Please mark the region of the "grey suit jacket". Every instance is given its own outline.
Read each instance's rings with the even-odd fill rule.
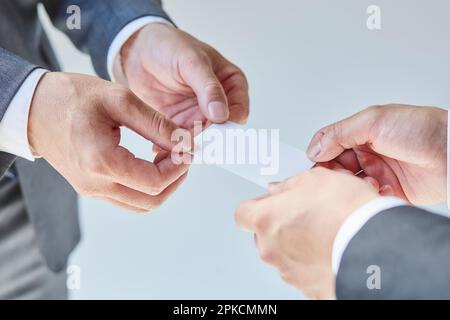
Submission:
[[[12,99],[29,73],[39,66],[52,70],[58,70],[58,63],[37,16],[37,7],[40,2],[44,5],[53,23],[70,38],[77,47],[90,55],[94,68],[101,77],[108,79],[106,58],[109,47],[115,36],[126,24],[139,17],[150,15],[168,18],[162,9],[159,0],[32,0],[1,0],[0,5],[0,121],[5,113]],[[0,152],[0,178],[13,164],[18,176],[28,213],[36,231],[38,245],[49,267],[54,271],[58,271],[65,267],[68,256],[80,238],[78,222],[76,194],[66,181],[42,159],[32,162],[17,158],[13,155]],[[81,29],[70,30],[66,29],[67,9],[71,5],[78,5],[81,10]]]
[[[337,299],[450,299],[450,219],[413,207],[403,206],[387,210],[376,215],[370,220],[363,227],[350,242],[343,255],[337,276],[336,285]]]

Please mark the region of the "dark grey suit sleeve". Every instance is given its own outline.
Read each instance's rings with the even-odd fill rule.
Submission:
[[[160,0],[61,0],[57,1],[53,0],[42,0],[50,17],[57,28],[66,33],[77,47],[90,55],[95,69],[99,76],[105,79],[109,79],[107,68],[107,52],[114,38],[126,24],[138,18],[149,15],[162,17],[168,19],[169,18],[162,8]],[[80,7],[81,11],[81,30],[67,30],[66,21],[69,16],[66,9],[71,5],[76,5]]]
[[[13,97],[29,74],[38,67],[2,48],[0,48],[0,86],[1,84],[0,93],[0,121],[1,121]],[[0,152],[0,176],[1,178],[14,161],[16,157],[8,153]]]
[[[368,221],[350,242],[343,255],[336,281],[336,294],[338,299],[450,299],[450,219],[413,207],[403,206],[390,209],[378,214]],[[379,277],[379,287],[374,277]]]

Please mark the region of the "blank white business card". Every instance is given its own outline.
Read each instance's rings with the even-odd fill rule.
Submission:
[[[314,164],[307,157],[304,151],[300,150],[280,141],[278,130],[253,129],[233,123],[229,122],[224,124],[215,124],[210,126],[195,138],[194,159],[194,164],[216,165],[240,177],[250,181],[266,189],[269,183],[282,181],[288,178],[302,173],[310,169]]]

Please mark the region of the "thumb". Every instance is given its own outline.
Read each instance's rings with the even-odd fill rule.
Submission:
[[[171,151],[175,146],[180,144],[180,141],[172,139],[174,131],[183,131],[183,137],[191,137],[190,133],[186,130],[179,128],[174,122],[167,118],[162,114],[152,108],[141,100],[130,91],[126,91],[119,99],[113,97],[107,107],[107,111],[112,120],[132,130],[138,134],[162,148]],[[186,152],[191,150],[192,142],[185,139],[181,143],[184,145],[180,149]]]
[[[366,144],[371,142],[372,133],[376,119],[372,109],[374,108],[368,108],[348,118],[323,128],[316,133],[312,139],[307,150],[307,155],[312,161],[319,162],[329,161],[335,158],[345,150],[350,149],[357,146]]]
[[[222,123],[228,120],[230,114],[229,111],[227,98],[222,85],[215,75],[210,58],[206,54],[196,53],[186,58],[187,63],[180,63],[180,73],[183,78],[196,94],[202,113],[211,121],[215,123]]]

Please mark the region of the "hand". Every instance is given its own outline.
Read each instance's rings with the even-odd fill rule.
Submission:
[[[172,150],[176,143],[171,141],[171,133],[177,128],[175,124],[138,99],[129,89],[92,77],[74,74],[56,73],[47,73],[39,83],[31,105],[28,128],[28,135],[31,147],[51,164],[81,194],[105,199],[119,206],[138,212],[148,211],[160,205],[184,180],[188,168],[187,164],[175,165],[170,158],[170,153],[164,151],[157,155],[154,164],[137,158],[129,151],[120,145],[120,126],[126,126],[166,150]]]
[[[300,290],[308,297],[320,299],[330,299],[335,297],[335,279],[332,269],[332,249],[334,240],[341,225],[350,214],[367,202],[378,197],[378,190],[365,181],[348,174],[329,170],[324,168],[315,168],[302,175],[291,178],[270,188],[268,194],[259,198],[245,202],[236,210],[236,220],[239,227],[254,233],[257,247],[263,260],[277,268],[285,281]]]
[[[182,31],[164,24],[154,23],[146,26],[136,33],[123,47],[121,52],[123,68],[130,87],[140,98],[174,121],[178,125],[186,129],[192,129],[194,121],[221,123],[229,120],[239,123],[245,122],[248,116],[249,110],[248,84],[242,71],[223,57],[213,48]]]
[[[318,131],[313,138],[308,149],[308,156],[313,160],[328,168],[344,168],[355,173],[361,170],[367,175],[377,180],[385,194],[391,194],[402,198],[416,205],[437,203],[446,201],[447,157],[447,111],[442,109],[427,107],[419,107],[403,105],[388,105],[369,108],[346,119],[326,127]]]

